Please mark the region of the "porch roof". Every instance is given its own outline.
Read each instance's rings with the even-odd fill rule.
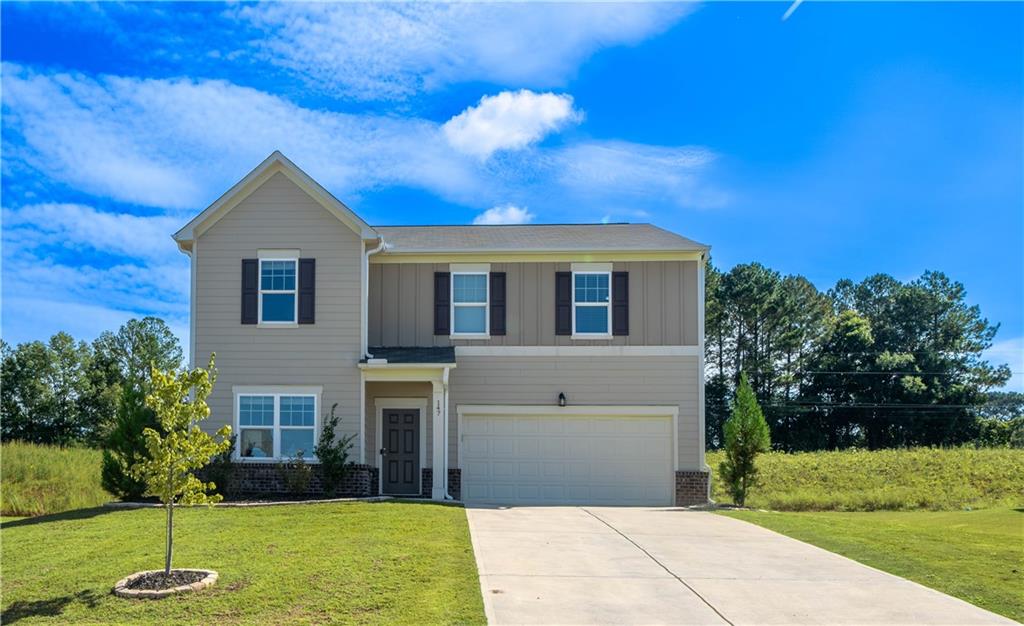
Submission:
[[[450,346],[428,347],[398,347],[372,346],[368,348],[368,352],[373,355],[373,361],[384,360],[389,364],[452,364],[456,363],[455,354],[455,348]],[[363,358],[359,363],[368,363],[367,359]]]

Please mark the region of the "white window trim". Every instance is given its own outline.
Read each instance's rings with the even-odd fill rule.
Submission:
[[[608,339],[612,338],[612,309],[613,295],[612,272],[609,270],[574,270],[572,273],[572,282],[571,286],[572,292],[572,328],[571,339]],[[604,275],[608,277],[608,301],[605,303],[576,302],[576,275]],[[607,308],[607,332],[599,333],[578,332],[576,326],[576,309],[580,306],[590,307],[603,306]]]
[[[457,338],[467,338],[486,339],[490,338],[490,321],[489,317],[490,311],[490,271],[472,270],[474,271],[450,271],[450,336]],[[485,278],[485,299],[483,303],[455,303],[455,288],[454,286],[455,277],[460,275],[483,275]],[[455,315],[456,307],[479,307],[484,306],[485,318],[485,330],[483,333],[470,332],[457,332],[455,324]]]
[[[321,428],[320,403],[321,388],[297,388],[291,389],[280,387],[234,387],[234,407],[233,432],[237,434],[235,449],[232,456],[234,461],[245,463],[276,463],[293,457],[281,457],[281,438],[280,434],[282,430],[306,430],[310,427],[298,426],[281,426],[280,421],[280,400],[281,396],[298,397],[313,397],[314,403],[313,446],[317,445]],[[270,396],[274,398],[274,411],[273,424],[269,426],[246,426],[245,429],[262,430],[270,429],[273,433],[273,455],[269,457],[242,457],[241,443],[240,404],[241,398],[247,396]],[[314,452],[304,458],[307,463],[319,463]]]
[[[298,258],[294,257],[260,257],[258,267],[258,325],[269,326],[298,326],[298,299],[299,267]],[[289,261],[294,263],[295,267],[295,288],[292,290],[264,290],[262,287],[262,269],[263,263],[268,261]],[[294,300],[293,321],[264,321],[262,316],[263,306],[263,294],[294,294]]]

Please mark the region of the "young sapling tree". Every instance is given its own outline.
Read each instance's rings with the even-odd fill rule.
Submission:
[[[221,500],[222,496],[211,492],[216,485],[200,481],[194,473],[210,463],[211,459],[229,449],[231,430],[229,426],[223,426],[214,437],[201,430],[198,424],[209,416],[210,410],[206,400],[212,390],[216,377],[212,353],[208,367],[182,371],[152,369],[150,392],[146,397],[146,403],[155,413],[161,432],[147,427],[143,433],[149,458],[136,463],[132,472],[146,484],[145,495],[157,497],[166,509],[166,535],[165,576],[170,576],[173,550],[173,511],[175,505],[212,504]]]

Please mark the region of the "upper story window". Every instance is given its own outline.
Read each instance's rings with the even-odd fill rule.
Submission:
[[[298,315],[297,280],[297,259],[260,259],[260,280],[259,303],[260,308],[259,319],[261,323],[295,323]]]
[[[489,315],[488,308],[489,274],[485,272],[452,272],[452,335],[472,335],[487,336],[489,332]]]
[[[573,335],[609,336],[611,325],[611,272],[603,271],[581,271],[573,273]]]
[[[316,396],[307,394],[270,394],[254,393],[238,395],[238,456],[247,459],[269,459],[290,458],[301,452],[306,460],[312,459],[314,454],[316,414]]]

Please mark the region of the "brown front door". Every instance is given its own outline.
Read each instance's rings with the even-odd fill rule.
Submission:
[[[381,450],[382,460],[382,490],[384,494],[405,495],[420,495],[419,425],[420,415],[419,409],[406,409],[394,410],[384,409],[383,414],[383,446]]]

